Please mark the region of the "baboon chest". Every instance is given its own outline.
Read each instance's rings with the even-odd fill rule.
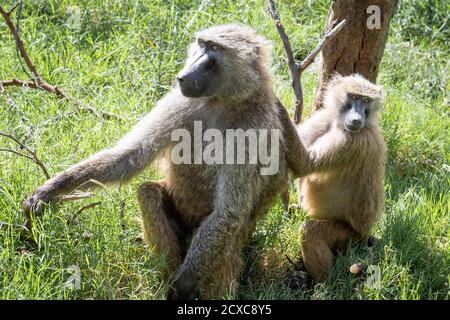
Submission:
[[[213,206],[216,188],[216,183],[219,169],[225,162],[226,143],[225,138],[225,130],[222,123],[218,123],[216,115],[212,114],[212,117],[208,119],[201,117],[195,118],[190,126],[183,128],[184,133],[177,142],[173,143],[171,148],[166,155],[166,165],[164,169],[167,186],[171,197],[177,210],[186,224],[191,227],[197,227],[213,210]],[[207,134],[209,129],[214,130],[212,136]]]
[[[189,127],[184,128],[183,136],[173,143],[170,149],[166,154],[166,166],[165,170],[166,184],[176,208],[187,224],[191,226],[198,226],[214,209],[214,198],[221,195],[216,195],[217,180],[223,166],[238,165],[241,171],[259,165],[250,163],[251,156],[255,156],[255,149],[251,148],[250,143],[258,143],[258,133],[256,133],[256,140],[251,142],[246,138],[239,140],[235,135],[238,129],[241,133],[249,130],[247,121],[243,118],[239,119],[233,119],[224,117],[219,113],[212,111],[210,118],[201,117],[194,119]],[[248,181],[240,181],[243,187],[254,184],[255,175],[249,174]],[[270,128],[270,124],[261,122],[260,126]]]
[[[198,165],[194,164],[190,165],[180,164],[182,165],[171,165],[166,172],[166,183],[173,201],[177,210],[188,225],[195,225],[201,223],[202,220],[212,212],[215,190],[215,184],[217,173],[215,166],[203,165]]]

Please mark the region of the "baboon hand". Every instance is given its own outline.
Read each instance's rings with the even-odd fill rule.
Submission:
[[[191,300],[195,299],[196,295],[196,290],[194,282],[190,279],[182,280],[180,277],[173,282],[167,293],[167,300]]]
[[[31,214],[37,215],[38,216],[42,215],[45,207],[45,205],[49,203],[51,199],[49,193],[44,190],[37,189],[32,195],[23,201],[22,206],[23,211],[27,218],[29,218]]]

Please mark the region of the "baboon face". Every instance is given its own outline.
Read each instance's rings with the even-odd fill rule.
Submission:
[[[343,106],[340,111],[341,120],[345,129],[346,130],[353,133],[357,133],[363,129],[366,123],[366,119],[370,114],[371,105],[373,100],[371,97],[366,96],[354,93],[348,93],[346,102]]]
[[[219,81],[219,72],[218,63],[221,59],[223,54],[219,45],[211,41],[205,41],[201,39],[197,39],[196,47],[192,51],[193,56],[189,57],[185,66],[181,72],[177,75],[177,81],[184,96],[197,98],[204,96],[212,96],[217,90]]]
[[[270,43],[249,27],[235,24],[212,27],[197,33],[195,41],[189,46],[187,59],[185,67],[178,73],[177,82],[183,95],[194,98],[207,97],[223,99],[230,101],[240,101],[255,93],[263,84],[269,83],[271,79],[270,64]]]
[[[337,75],[333,77],[329,84],[325,93],[324,102],[324,108],[331,114],[330,116],[335,117],[339,126],[343,129],[351,133],[357,133],[376,122],[377,118],[376,114],[380,108],[381,101],[383,94],[382,88],[372,83],[360,75],[355,74],[344,77]]]

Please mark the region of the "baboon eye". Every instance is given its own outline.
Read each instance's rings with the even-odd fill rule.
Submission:
[[[214,59],[210,59],[208,63],[205,68],[206,71],[210,71],[215,65],[215,61]]]
[[[213,51],[217,51],[219,49],[218,45],[213,44],[211,48]]]
[[[204,48],[205,46],[205,42],[202,40],[198,40],[198,44],[200,48]]]
[[[351,95],[351,97],[353,100],[357,100],[358,98],[358,96],[356,95]]]
[[[368,97],[364,97],[363,100],[365,103],[368,103],[372,100]]]

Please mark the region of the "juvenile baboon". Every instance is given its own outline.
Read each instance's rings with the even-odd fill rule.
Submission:
[[[204,30],[196,34],[196,39],[189,47],[185,68],[178,74],[176,87],[158,102],[154,109],[148,114],[113,148],[104,150],[81,162],[45,182],[23,205],[25,213],[41,213],[45,204],[64,193],[96,186],[95,180],[105,183],[117,183],[124,182],[135,176],[158,158],[165,160],[162,167],[165,177],[165,181],[144,183],[139,187],[137,195],[142,215],[144,236],[167,258],[168,274],[174,274],[171,288],[168,293],[168,298],[190,299],[199,295],[203,298],[217,298],[234,289],[242,267],[241,254],[244,244],[254,229],[256,220],[266,212],[287,180],[288,166],[297,176],[307,172],[307,155],[294,128],[282,106],[278,105],[271,86],[272,76],[270,69],[270,43],[249,27],[238,25],[223,25]],[[260,171],[268,163],[250,163],[249,159],[255,155],[246,147],[243,164],[231,164],[218,161],[212,164],[196,161],[199,151],[196,145],[195,131],[199,123],[202,136],[213,133],[210,137],[217,138],[217,134],[224,133],[230,129],[239,129],[245,133],[250,129],[281,130],[279,140],[269,140],[266,148],[271,157],[271,164],[278,163],[278,170],[272,174],[264,175]],[[188,162],[177,163],[173,162],[173,151],[178,142],[173,140],[174,133],[180,129],[194,140],[189,150],[184,150],[179,156],[188,156]],[[225,149],[226,141],[216,142],[226,150],[221,159],[235,158],[237,151]],[[207,143],[200,141],[200,152]]]
[[[336,251],[344,250],[350,237],[355,242],[367,242],[372,228],[379,218],[383,208],[383,187],[386,147],[379,126],[377,115],[381,105],[382,89],[359,75],[353,75],[345,77],[337,76],[332,79],[325,92],[323,108],[317,111],[299,127],[299,135],[312,160],[312,174],[297,180],[299,201],[312,219],[302,224],[300,234],[302,255],[306,269],[316,281],[323,280],[332,266]]]

